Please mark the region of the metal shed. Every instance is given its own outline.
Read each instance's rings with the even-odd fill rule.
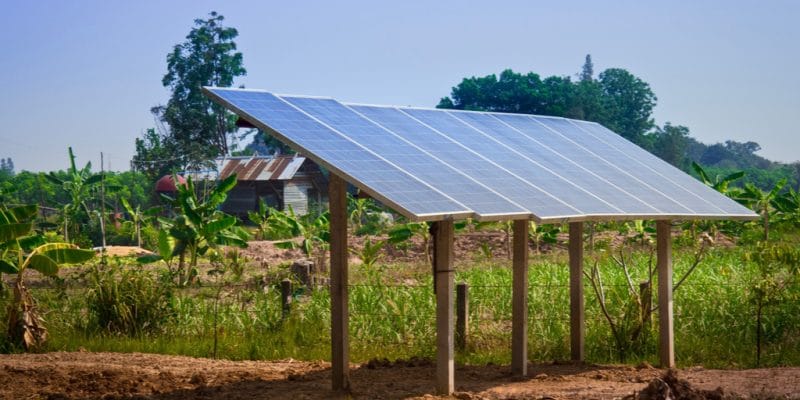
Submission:
[[[226,200],[221,207],[222,211],[245,218],[248,211],[257,211],[259,198],[268,205],[279,210],[292,208],[297,215],[305,215],[311,207],[327,202],[327,178],[316,163],[300,155],[292,155],[222,157],[214,161],[216,168],[204,173],[194,173],[193,179],[219,180],[227,178],[233,174],[237,175],[237,185],[229,192]]]
[[[258,90],[205,88],[207,96],[331,171],[329,191],[331,242],[331,337],[333,390],[349,389],[346,191],[347,181],[412,220],[432,222],[437,335],[436,384],[438,393],[447,394],[454,392],[453,220],[469,218],[480,220],[513,220],[512,371],[524,377],[527,373],[527,306],[528,268],[527,223],[569,223],[571,352],[573,361],[584,360],[584,308],[582,276],[583,256],[582,234],[584,221],[648,219],[657,221],[657,250],[660,360],[663,367],[674,367],[672,294],[671,221],[698,219],[757,219],[757,215],[597,123],[553,117],[341,103],[331,98],[283,95]]]

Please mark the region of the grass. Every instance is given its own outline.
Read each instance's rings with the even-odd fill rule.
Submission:
[[[742,262],[742,249],[714,249],[674,296],[676,358],[679,365],[704,365],[708,367],[747,367],[755,365],[755,307],[747,300],[754,271]],[[433,357],[435,350],[435,302],[428,265],[398,264],[376,266],[370,269],[354,266],[350,284],[350,350],[353,363],[376,358]],[[174,315],[155,332],[130,336],[106,332],[94,324],[87,310],[86,289],[33,289],[51,331],[47,350],[141,352],[208,357],[213,355],[214,320],[213,289],[176,290],[170,300]],[[282,319],[278,286],[263,291],[245,287],[232,287],[224,292],[218,314],[218,353],[221,358],[240,360],[294,358],[304,360],[330,359],[328,290],[313,291],[295,298],[289,318]],[[457,362],[467,364],[510,363],[511,273],[508,260],[484,260],[457,265],[456,281],[469,284],[470,330],[466,350],[457,352]],[[569,359],[569,310],[568,269],[564,255],[534,256],[530,267],[529,308],[529,358],[534,361]],[[793,300],[769,307],[765,321],[766,344],[761,365],[800,365],[800,302]],[[590,362],[620,362],[612,334],[590,286],[586,286],[586,353]],[[607,255],[600,258],[609,311],[619,323],[637,318],[622,270]],[[657,313],[648,331],[625,353],[624,362],[657,362]],[[648,253],[635,253],[631,272],[636,283],[647,276]],[[692,255],[688,250],[677,250],[674,255],[676,281],[691,265]],[[800,287],[791,287],[796,299],[800,297]]]

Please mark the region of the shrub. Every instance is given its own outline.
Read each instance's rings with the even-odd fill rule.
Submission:
[[[97,266],[90,275],[90,288],[87,298],[88,311],[91,318],[90,323],[97,328],[112,333],[120,333],[132,336],[161,332],[168,323],[174,319],[175,313],[172,301],[173,295],[171,285],[163,285],[146,272],[139,269],[123,269],[118,266]]]

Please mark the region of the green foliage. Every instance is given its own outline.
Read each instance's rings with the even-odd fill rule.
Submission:
[[[176,151],[169,158],[184,158],[189,167],[199,166],[216,156],[228,154],[231,149],[229,135],[235,131],[235,116],[203,95],[201,90],[202,86],[230,87],[235,78],[246,74],[241,53],[236,51],[237,47],[234,40],[238,35],[236,28],[226,27],[222,24],[224,17],[216,12],[211,12],[208,19],[195,19],[193,28],[186,37],[186,41],[175,46],[167,56],[167,72],[162,81],[163,85],[171,90],[171,96],[166,106],[154,109],[161,119],[171,129],[166,137],[168,145],[163,147]],[[159,139],[159,144],[164,140]]]
[[[751,183],[746,183],[743,191],[737,195],[737,200],[746,205],[761,215],[764,231],[764,240],[769,241],[769,229],[770,215],[772,211],[772,204],[777,199],[780,192],[786,184],[786,180],[784,178],[770,190],[766,192],[761,190]]]
[[[391,218],[387,219],[383,208],[370,198],[357,198],[349,194],[347,196],[347,204],[348,220],[351,231],[358,235],[376,235],[384,232],[391,222]]]
[[[190,176],[185,185],[179,185],[176,198],[165,197],[171,204],[176,215],[173,219],[159,218],[162,229],[167,231],[172,239],[163,236],[159,237],[159,259],[164,260],[170,267],[172,257],[179,256],[179,262],[175,270],[170,269],[179,285],[185,285],[194,281],[197,277],[198,256],[213,255],[221,245],[240,247],[247,247],[249,233],[237,226],[239,220],[217,209],[225,201],[227,194],[236,184],[236,175],[234,174],[219,182],[203,199],[198,198],[194,184]],[[155,258],[140,258],[141,262],[151,262]],[[188,271],[186,268],[185,254],[189,255]]]
[[[88,224],[93,213],[90,211],[89,204],[96,196],[104,179],[105,175],[91,172],[91,161],[82,168],[78,169],[75,162],[75,156],[70,146],[68,152],[70,161],[70,165],[65,177],[52,172],[44,176],[67,194],[69,200],[62,205],[63,230],[65,238],[68,242],[75,242],[80,235],[83,227]]]
[[[137,246],[142,247],[142,225],[151,223],[161,211],[161,207],[154,207],[146,210],[142,210],[141,206],[137,205],[136,207],[131,206],[131,205],[126,198],[122,197],[121,200],[122,204],[135,228],[134,233],[135,237],[137,240]]]
[[[450,97],[443,97],[437,106],[441,108],[507,112],[558,116],[598,122],[684,171],[689,171],[691,161],[716,170],[724,176],[744,169],[755,185],[765,190],[772,187],[782,178],[787,178],[789,185],[797,189],[800,184],[800,163],[786,164],[770,161],[756,154],[760,147],[757,143],[730,141],[709,145],[704,144],[691,137],[688,127],[667,123],[660,127],[655,125],[651,115],[658,100],[647,83],[624,69],[614,68],[603,71],[595,80],[591,56],[587,55],[578,80],[574,83],[569,77],[551,76],[544,79],[534,72],[522,74],[507,69],[498,76],[493,74],[482,77],[465,78],[452,89]]]
[[[37,214],[38,208],[34,205],[11,207],[0,204],[0,273],[15,274],[17,278],[14,287],[14,297],[7,310],[7,336],[10,342],[27,350],[39,349],[47,339],[47,330],[44,325],[44,321],[40,316],[35,302],[25,285],[24,278],[27,269],[33,269],[46,276],[56,276],[61,265],[79,263],[89,260],[94,256],[94,251],[77,249],[74,245],[66,243],[46,243],[43,237],[33,232],[33,220]]]
[[[779,305],[787,301],[796,301],[800,298],[796,292],[789,289],[794,285],[796,285],[800,271],[800,252],[792,246],[780,245],[772,245],[760,243],[751,251],[745,252],[744,261],[754,264],[757,272],[753,277],[750,283],[751,293],[748,300],[756,307],[756,366],[760,365],[764,332],[763,319],[765,310],[773,306]]]
[[[276,238],[290,239],[275,243],[275,247],[286,249],[299,249],[308,257],[315,258],[317,265],[325,265],[325,257],[330,241],[330,233],[329,212],[311,213],[301,216],[295,214],[290,205],[285,213],[270,208],[270,217],[268,218],[270,235]],[[301,238],[299,244],[294,238]]]
[[[557,236],[561,231],[561,227],[558,225],[539,225],[532,221],[529,224],[529,228],[528,232],[529,238],[533,243],[534,249],[538,254],[543,243],[554,244],[557,242]]]
[[[350,248],[351,253],[359,257],[364,267],[371,270],[375,265],[383,256],[382,251],[386,243],[384,240],[377,240],[373,242],[371,238],[367,237],[364,241],[361,249]]]
[[[421,239],[426,261],[431,262],[430,245],[430,241],[431,237],[429,224],[425,222],[410,222],[403,224],[398,224],[391,228],[388,234],[388,243],[389,243],[395,246],[402,246],[412,238],[418,235]]]
[[[708,186],[725,195],[729,195],[730,191],[730,184],[744,177],[745,173],[742,171],[737,171],[725,176],[715,175],[713,179],[711,178],[709,173],[700,165],[695,162],[692,162],[692,167],[695,172],[703,183]]]
[[[260,240],[266,240],[269,236],[270,223],[269,219],[270,213],[270,209],[263,200],[262,198],[258,198],[258,211],[248,211],[248,219],[257,226],[257,231],[256,238]]]
[[[567,77],[553,76],[542,79],[538,74],[531,72],[524,75],[510,70],[503,71],[499,77],[493,74],[482,77],[464,78],[460,84],[452,89],[451,96],[442,99],[437,107],[444,108],[522,113],[559,116],[589,120],[599,122],[632,141],[638,144],[645,144],[644,136],[653,126],[651,115],[656,99],[648,84],[623,69],[609,69],[600,73],[597,80],[589,79],[573,82]]]
[[[14,166],[13,160],[9,157],[5,159],[0,158],[0,182],[6,181],[11,178],[15,175]]]
[[[139,172],[147,176],[149,180],[153,182],[165,175],[173,174],[184,168],[190,162],[181,154],[175,139],[171,137],[169,132],[159,131],[154,128],[150,128],[145,131],[142,137],[135,139],[135,153],[131,161],[132,166]],[[154,108],[153,112],[157,118],[160,116],[161,108]]]
[[[138,336],[148,334],[163,333],[164,327],[174,319],[175,311],[172,302],[172,290],[170,285],[164,285],[153,278],[148,272],[135,268],[125,268],[113,265],[108,267],[95,266],[89,276],[90,287],[86,299],[90,322],[89,327],[110,333],[119,333],[131,336]]]

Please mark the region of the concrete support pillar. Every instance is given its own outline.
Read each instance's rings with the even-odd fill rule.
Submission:
[[[583,279],[583,222],[573,222],[569,224],[569,254],[570,276],[570,330],[571,360],[581,362],[585,360],[584,346],[585,340],[585,323],[584,302]]]
[[[350,389],[349,374],[348,301],[348,257],[347,234],[347,213],[346,182],[334,174],[330,174],[329,191],[330,227],[330,264],[331,332],[332,375],[332,390],[337,391],[346,391]]]
[[[513,227],[513,263],[512,304],[512,372],[515,376],[522,377],[527,376],[527,335],[528,313],[528,263],[529,259],[528,242],[528,220],[515,220]]]

